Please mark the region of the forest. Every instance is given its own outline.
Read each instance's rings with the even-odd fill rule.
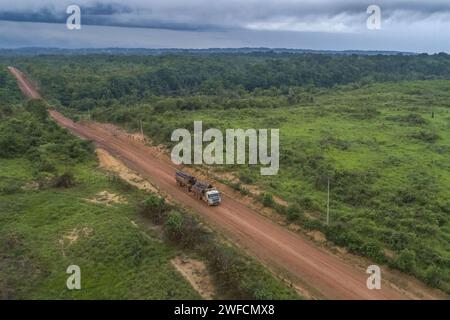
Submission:
[[[448,79],[450,73],[450,56],[446,54],[402,56],[365,56],[353,55],[349,56],[310,54],[299,55],[293,54],[250,53],[250,54],[173,55],[151,56],[110,56],[97,55],[75,56],[41,56],[29,58],[4,58],[12,64],[16,64],[38,80],[45,79],[45,85],[41,89],[64,106],[84,111],[98,106],[131,105],[145,101],[153,102],[162,98],[174,98],[167,101],[162,101],[162,108],[166,107],[163,103],[182,109],[196,109],[217,106],[228,108],[263,107],[278,107],[284,105],[292,105],[309,101],[308,91],[348,84],[360,85],[377,82],[408,80]]]

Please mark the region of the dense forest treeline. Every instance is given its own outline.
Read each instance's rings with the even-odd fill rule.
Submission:
[[[41,84],[44,94],[57,99],[62,105],[81,110],[87,110],[98,106],[131,105],[144,100],[155,100],[155,97],[191,97],[187,103],[179,103],[183,109],[195,109],[224,104],[229,107],[247,107],[249,103],[259,107],[271,107],[277,105],[292,105],[309,98],[305,91],[315,88],[327,88],[339,85],[353,83],[357,85],[375,82],[406,80],[443,79],[450,79],[450,56],[445,54],[408,56],[394,55],[365,56],[359,55],[341,56],[337,55],[253,53],[248,54],[174,55],[150,56],[102,56],[98,55],[76,56],[44,56],[29,58],[4,58],[12,64],[19,66]]]

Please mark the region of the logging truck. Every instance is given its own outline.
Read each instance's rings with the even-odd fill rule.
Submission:
[[[199,200],[206,202],[210,206],[218,206],[221,202],[221,196],[220,192],[208,183],[198,181],[196,177],[193,176],[181,171],[177,171],[175,175],[176,182],[178,186],[183,187],[188,191],[186,192],[192,192],[195,197]]]

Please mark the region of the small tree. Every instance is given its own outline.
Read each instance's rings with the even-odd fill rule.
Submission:
[[[273,207],[275,203],[273,197],[270,193],[264,193],[262,196],[262,204],[266,207]]]
[[[439,286],[441,282],[441,270],[438,270],[440,269],[433,265],[428,267],[425,273],[425,282],[429,285],[433,287],[439,287]]]
[[[143,203],[142,205],[141,212],[145,215],[150,217],[154,223],[161,224],[165,223],[164,222],[166,217],[164,213],[167,209],[167,206],[165,202],[165,199],[154,194],[150,194],[147,198]]]
[[[62,174],[62,175],[55,177],[53,182],[53,186],[59,188],[69,188],[75,185],[75,180],[73,172],[67,171]]]
[[[400,252],[400,253],[397,258],[396,263],[397,267],[402,271],[410,273],[414,271],[416,263],[416,257],[415,252],[409,249],[405,249]]]
[[[301,210],[299,206],[296,204],[292,204],[294,205],[290,205],[287,210],[287,217],[288,221],[295,221],[299,219],[301,215]]]
[[[168,214],[165,224],[165,232],[167,237],[172,241],[179,241],[182,237],[183,221],[183,217],[181,213],[177,211],[173,210]]]

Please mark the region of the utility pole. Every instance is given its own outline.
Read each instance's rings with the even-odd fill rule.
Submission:
[[[140,124],[140,126],[142,141],[144,141],[145,140],[143,131],[142,120],[139,120]]]
[[[328,180],[327,195],[327,214],[326,223],[328,227],[329,224],[329,212],[330,204],[329,206],[330,202],[330,180],[328,176]]]

